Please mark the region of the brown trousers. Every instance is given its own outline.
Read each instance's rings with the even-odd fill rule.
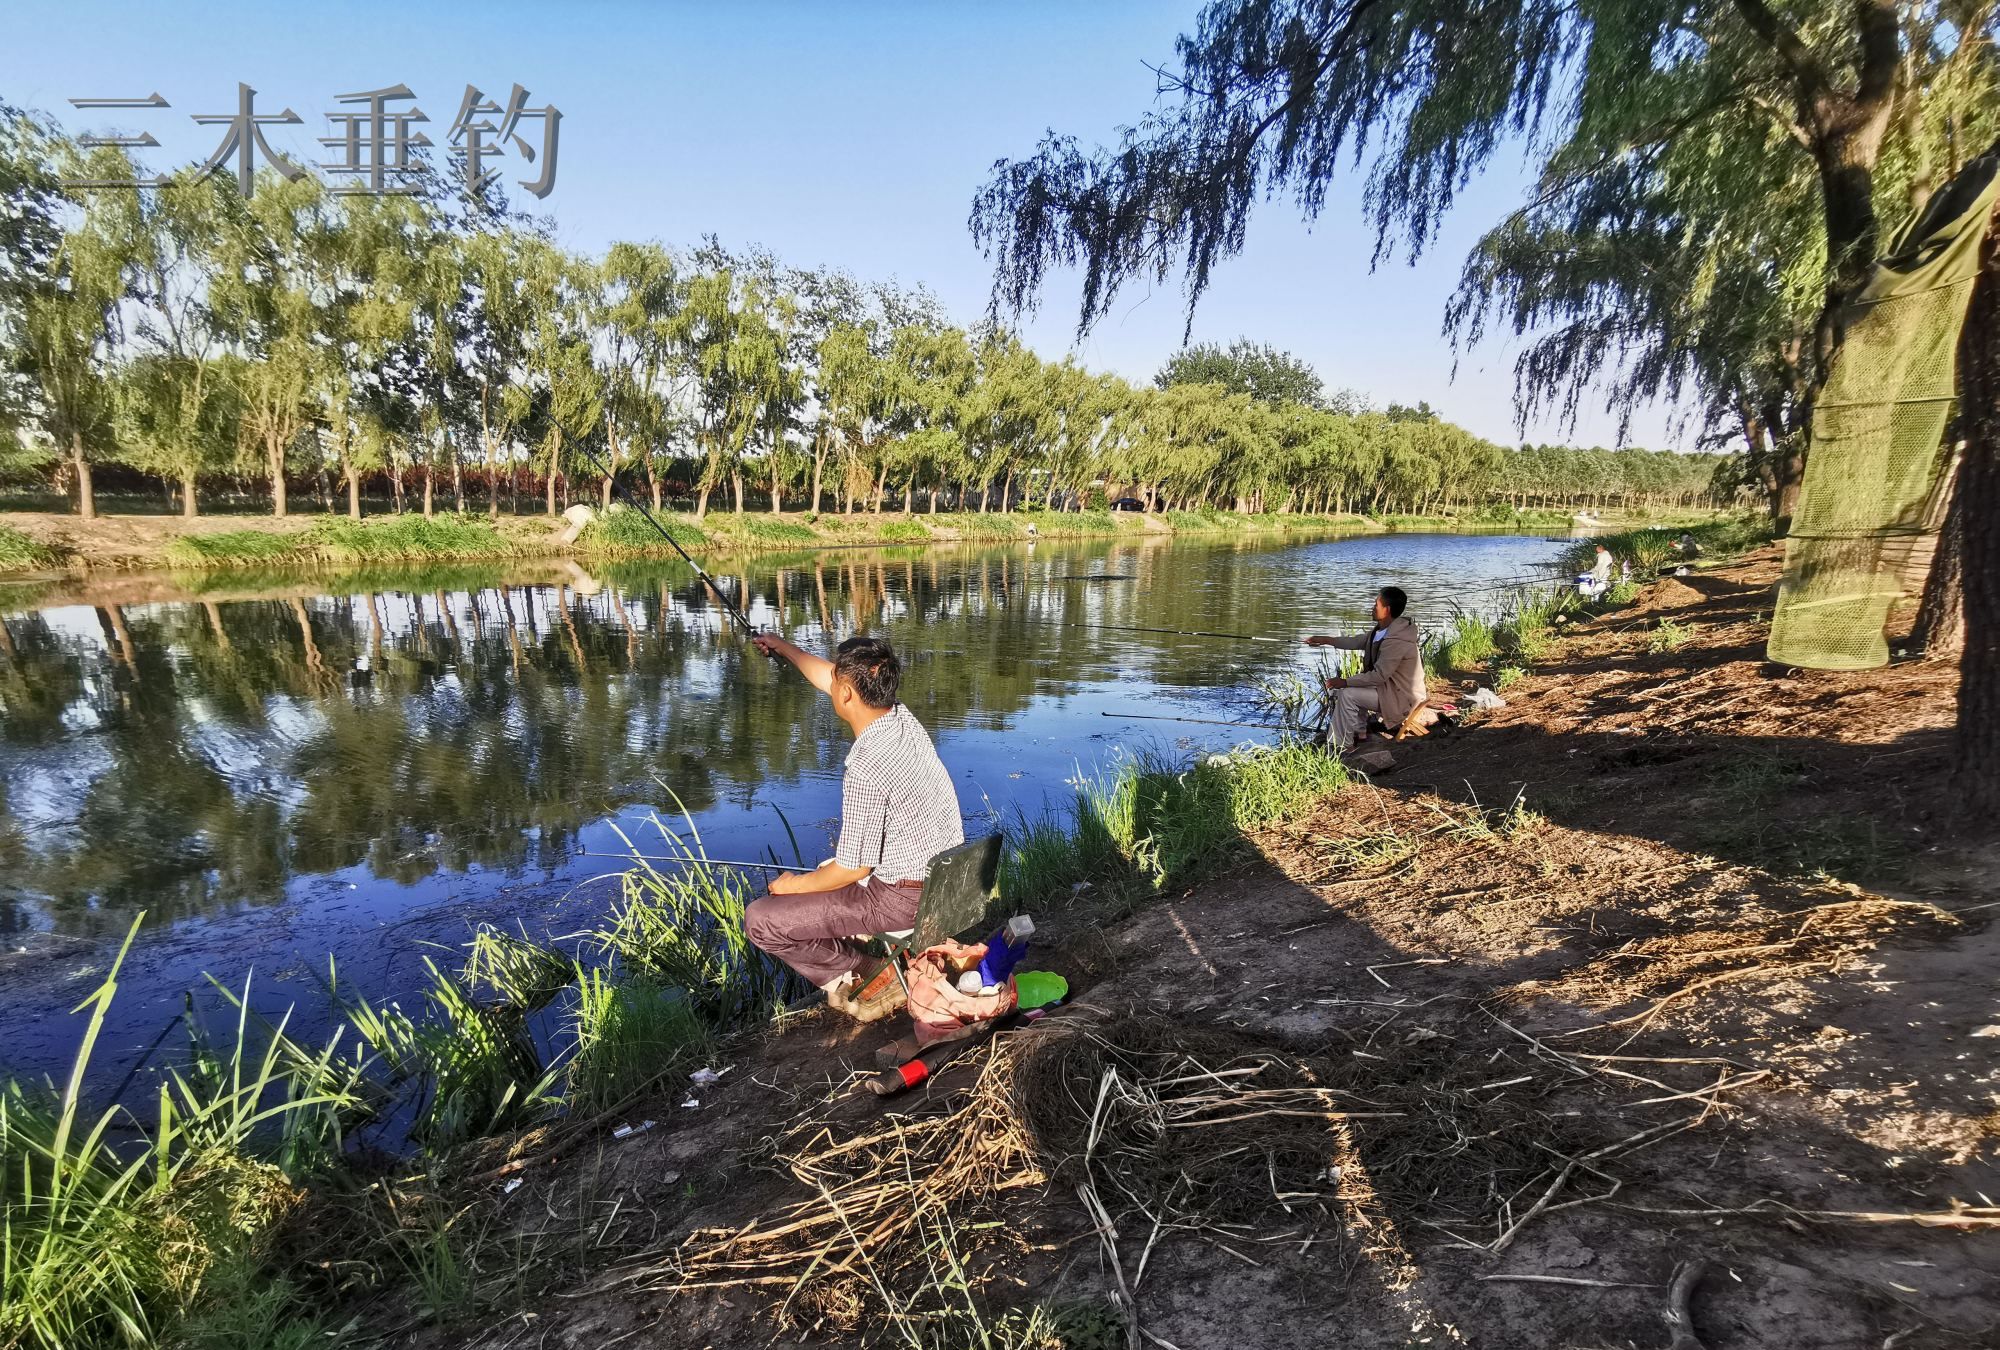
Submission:
[[[822,987],[862,964],[866,953],[855,937],[912,928],[922,892],[920,882],[883,883],[871,877],[831,891],[759,897],[745,909],[745,932],[752,944],[783,962],[815,986]]]

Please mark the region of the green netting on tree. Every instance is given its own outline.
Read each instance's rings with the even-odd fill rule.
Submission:
[[[1934,498],[1950,456],[1941,442],[1954,395],[1956,349],[1986,226],[2000,187],[1994,156],[1969,164],[1898,237],[1844,317],[1845,338],[1813,416],[1809,462],[1787,544],[1785,569],[1767,651],[1771,661],[1823,670],[1879,667],[1889,660],[1884,629],[1891,605],[1903,597],[1912,557],[1935,544]]]

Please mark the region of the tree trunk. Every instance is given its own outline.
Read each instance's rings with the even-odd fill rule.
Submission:
[[[1991,826],[2000,808],[2000,529],[1964,527],[1961,540],[1963,641],[1954,772],[1955,803],[1964,820]],[[2000,512],[2000,231],[1989,230],[1960,340],[1958,385],[1965,448],[1952,509],[1966,521],[1992,522]]]
[[[348,515],[353,519],[358,520],[362,518],[362,511],[359,492],[359,472],[350,461],[344,467],[347,485],[348,505]]]
[[[1780,443],[1774,450],[1774,489],[1772,501],[1773,516],[1779,533],[1785,533],[1795,512],[1802,487],[1805,468],[1805,455],[1796,438],[1791,438],[1790,444]]]
[[[96,518],[93,484],[90,465],[86,457],[81,432],[72,432],[72,467],[77,479],[78,503],[78,514],[80,519],[91,520]]]
[[[284,518],[287,514],[286,481],[284,459],[284,449],[281,443],[275,443],[275,437],[267,437],[267,465],[271,480],[274,517]]]
[[[734,514],[741,515],[744,511],[744,487],[743,476],[740,469],[731,473],[731,481],[734,503]]]
[[[1956,659],[1963,651],[1963,558],[1965,527],[1962,492],[1954,485],[1949,487],[1950,496],[1911,635],[1911,647],[1929,659]]]
[[[780,474],[773,455],[773,463],[771,473],[771,478],[769,512],[774,516],[782,513],[782,488]]]
[[[815,515],[819,514],[822,496],[823,470],[825,455],[822,451],[815,456],[813,468],[810,495],[810,511]]]
[[[712,488],[705,485],[698,489],[695,513],[697,520],[705,519]]]
[[[424,468],[423,491],[423,514],[427,520],[434,517],[434,470],[432,465],[427,461]]]
[[[198,516],[198,507],[196,487],[196,476],[191,472],[183,476],[181,484],[182,513],[185,518],[194,518]]]

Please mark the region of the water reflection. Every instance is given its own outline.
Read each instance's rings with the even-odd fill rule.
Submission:
[[[600,869],[584,852],[617,847],[605,820],[684,804],[724,856],[783,837],[772,808],[782,809],[809,853],[823,846],[846,736],[809,686],[754,656],[685,565],[644,561],[596,570],[397,572],[331,584],[324,578],[212,579],[213,593],[134,601],[115,591],[5,616],[0,638],[0,929],[107,939],[144,907],[152,931],[301,898],[311,880],[335,879],[363,902],[350,920],[320,913],[317,928],[229,928],[231,950],[206,950],[207,963],[228,974],[245,933],[296,949],[439,898],[442,876],[452,897],[490,893],[525,875],[566,883]],[[725,562],[716,575],[755,622],[821,647],[857,631],[884,632],[906,656],[906,701],[936,734],[969,816],[1036,802],[1124,740],[1159,740],[1163,728],[1102,713],[1214,712],[1252,680],[1299,659],[1292,648],[1106,631],[1097,624],[1295,634],[1361,622],[1372,588],[1392,579],[1413,591],[1413,614],[1439,615],[1442,595],[1519,570],[1554,551],[1540,539],[1400,535],[1288,546],[1161,541],[811,554]]]

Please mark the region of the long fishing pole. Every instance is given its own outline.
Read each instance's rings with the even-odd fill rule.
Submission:
[[[1293,645],[1293,640],[1289,639],[1245,634],[1149,627],[1083,623],[1068,623],[1065,627],[1103,631],[1146,633],[1187,636],[1289,645]]]
[[[758,631],[706,571],[672,535],[624,486],[617,476],[609,471],[586,446],[575,447],[590,465],[610,483],[614,494],[641,515],[694,571],[730,616],[748,636],[756,636]]]
[[[778,871],[811,870],[803,864],[784,864],[673,855],[654,855],[635,853],[584,851],[574,856],[616,858],[637,861],[674,863],[685,865],[708,866],[720,866]]]
[[[1250,728],[1275,731],[1287,730],[1284,726],[1262,722],[1235,721],[1163,715],[1123,714],[1104,711],[1100,714],[1107,718],[1117,718],[1123,720],[1157,720],[1173,722]]]

